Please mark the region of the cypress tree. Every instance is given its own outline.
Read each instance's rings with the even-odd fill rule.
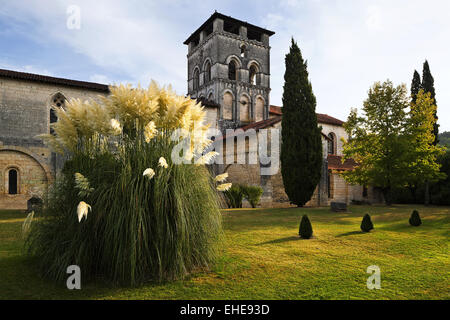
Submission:
[[[411,87],[411,91],[412,103],[415,103],[416,101],[417,95],[419,92],[421,88],[421,81],[419,73],[415,70],[414,73],[412,82]]]
[[[292,39],[290,51],[285,58],[286,69],[284,77],[285,82],[282,100],[283,104],[281,159],[281,172],[286,193],[292,203],[298,206],[302,206],[310,200],[321,177],[322,157],[321,128],[318,127],[317,118],[315,111],[316,107],[316,99],[313,93],[311,84],[308,79],[307,64],[303,59],[301,52],[296,42]]]
[[[421,87],[425,93],[430,93],[435,105],[437,106],[437,103],[435,97],[434,79],[430,71],[429,65],[427,60],[423,64],[422,83]],[[439,141],[439,126],[437,123],[438,118],[437,115],[437,110],[434,114],[435,122],[433,126],[433,133],[434,137],[433,145],[436,146]],[[425,186],[425,197],[424,204],[428,206],[430,202],[429,187],[429,181],[426,181]]]
[[[432,75],[431,74],[428,62],[426,60],[423,66],[422,83],[421,87],[424,91],[425,93],[429,92],[431,93],[431,97],[434,101],[434,104],[437,106],[435,90],[434,85],[434,79]],[[433,145],[437,145],[439,141],[438,137],[439,133],[439,126],[437,123],[438,118],[436,112],[434,115],[436,121],[433,128],[433,133],[435,137],[435,139],[433,143]]]

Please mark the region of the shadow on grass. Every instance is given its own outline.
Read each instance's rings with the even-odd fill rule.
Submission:
[[[302,240],[305,240],[297,236],[289,236],[291,237],[286,237],[269,241],[263,242],[256,245],[258,245],[275,244],[287,242]]]
[[[354,235],[361,235],[366,233],[367,232],[359,231],[350,231],[352,232],[348,232],[337,235],[336,237],[342,237]]]

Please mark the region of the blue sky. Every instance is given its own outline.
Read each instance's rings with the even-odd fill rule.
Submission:
[[[216,10],[220,12],[277,32],[271,39],[271,104],[281,105],[285,55],[288,51],[291,37],[296,39],[308,64],[310,78],[317,101],[317,111],[345,120],[351,107],[361,108],[370,86],[376,81],[392,80],[395,84],[406,83],[409,89],[414,69],[421,73],[424,60],[428,59],[435,82],[441,131],[450,130],[450,1],[428,0],[286,0],[276,1],[254,0],[226,1],[190,0],[140,1],[136,0],[108,1],[0,0],[0,68],[103,83],[127,82],[145,85],[153,78],[161,84],[171,84],[179,94],[186,94],[186,61],[187,47],[181,43]],[[67,29],[67,7],[77,5],[81,10],[81,29]]]

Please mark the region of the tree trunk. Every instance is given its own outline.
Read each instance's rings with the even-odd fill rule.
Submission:
[[[427,206],[430,204],[429,184],[429,181],[427,180],[425,184],[425,199],[424,203],[426,207]]]
[[[382,189],[383,194],[385,202],[386,205],[389,206],[392,204],[391,199],[391,189],[390,187],[386,187]]]
[[[417,187],[415,186],[410,186],[412,185],[408,186],[408,188],[410,191],[413,201],[414,204],[418,203],[417,202]]]

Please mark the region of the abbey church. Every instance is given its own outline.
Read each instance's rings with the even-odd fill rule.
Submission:
[[[225,129],[241,129],[244,133],[250,129],[257,131],[262,129],[281,128],[282,107],[270,105],[270,38],[274,32],[216,12],[183,42],[188,46],[187,63],[187,94],[201,102],[207,113],[207,120],[211,125],[225,133]],[[52,182],[62,163],[37,136],[51,131],[50,124],[56,120],[54,108],[64,108],[67,101],[73,98],[88,99],[98,99],[99,95],[109,95],[108,85],[0,69],[0,209],[26,209],[28,200],[33,196],[42,197],[46,189]],[[329,205],[333,201],[349,203],[354,200],[358,201],[381,202],[380,194],[372,188],[348,185],[338,174],[344,170],[352,170],[355,163],[349,160],[342,162],[342,137],[346,137],[342,121],[328,115],[318,113],[317,118],[322,130],[323,153],[324,157],[321,181],[308,205],[315,206]],[[280,170],[272,175],[261,174],[261,164],[222,164],[215,169],[220,173],[228,172],[230,182],[261,186],[264,191],[260,206],[269,207],[289,206],[289,201],[284,191]]]

